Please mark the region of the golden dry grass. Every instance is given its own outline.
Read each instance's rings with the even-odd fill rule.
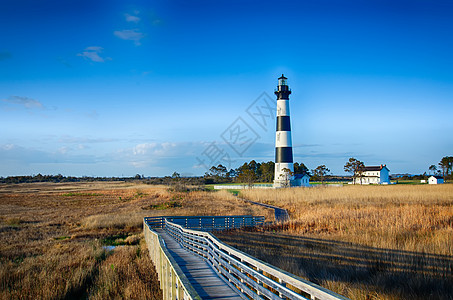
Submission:
[[[161,292],[156,285],[157,278],[154,272],[150,272],[149,267],[150,261],[146,244],[142,238],[141,246],[120,246],[100,264],[98,274],[89,292],[89,298],[94,299],[111,299],[115,298],[124,299],[161,299]],[[149,287],[155,287],[152,289]]]
[[[453,255],[453,185],[420,185],[418,186],[356,186],[334,187],[302,188],[269,191],[265,192],[257,190],[244,191],[243,196],[248,199],[256,201],[275,205],[287,209],[292,221],[286,224],[285,231],[297,234],[313,233],[334,236],[342,241],[346,241],[374,247],[396,248],[403,250]]]
[[[432,186],[425,185],[415,186],[358,186],[301,188],[270,190],[245,190],[240,195],[247,199],[274,205],[287,209],[291,217],[291,221],[278,225],[269,226],[261,232],[244,232],[233,235],[223,234],[222,238],[249,253],[280,267],[354,299],[452,299],[453,289],[453,185],[445,185]]]
[[[270,211],[259,207],[254,207],[226,193],[191,192],[185,193],[171,193],[164,187],[113,182],[115,183],[36,184],[0,185],[0,288],[0,299],[59,299],[94,298],[98,299],[117,298],[161,299],[161,295],[154,268],[144,247],[137,245],[142,228],[143,216],[172,215],[221,215],[252,214],[272,216]],[[106,251],[103,247],[106,243],[125,244],[112,251]],[[160,205],[166,203],[173,203],[173,205]],[[162,210],[155,208],[168,208]]]

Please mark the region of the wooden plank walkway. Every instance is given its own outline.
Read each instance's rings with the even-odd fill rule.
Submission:
[[[173,238],[166,232],[162,229],[153,229],[161,235],[165,242],[167,248],[194,288],[198,293],[202,299],[229,299],[227,300],[243,299],[235,289],[227,284],[212,268],[206,261],[185,249]]]
[[[242,198],[238,198],[240,199],[247,202],[257,205],[263,206],[269,208],[274,209],[275,217],[275,221],[278,222],[282,222],[289,221],[290,219],[289,215],[286,209],[284,209],[274,206],[258,202],[256,202]]]

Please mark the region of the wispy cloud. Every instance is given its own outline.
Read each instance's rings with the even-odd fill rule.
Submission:
[[[5,145],[0,145],[0,163],[5,163],[8,161],[16,161],[23,165],[34,164],[44,164],[67,163],[76,163],[78,164],[95,163],[101,159],[93,155],[78,155],[70,154],[72,148],[65,146],[63,146],[53,151],[49,151],[37,149],[29,147],[25,147],[13,144],[7,144]]]
[[[141,20],[140,17],[139,17],[135,15],[131,15],[126,13],[125,15],[126,19],[126,21],[130,22],[137,23]]]
[[[104,62],[107,60],[111,60],[111,58],[107,57],[105,58],[101,56],[101,52],[102,53],[104,49],[102,47],[96,46],[92,46],[85,48],[85,49],[82,53],[78,53],[77,56],[80,56],[86,59],[90,60],[94,62]]]
[[[2,101],[11,104],[19,105],[28,109],[43,109],[44,107],[42,103],[37,100],[28,97],[20,96],[11,96],[6,99],[2,99]]]
[[[58,138],[58,142],[60,143],[77,144],[82,144],[80,143],[86,144],[109,143],[118,141],[118,139],[114,138],[99,138],[79,137],[66,135]]]
[[[162,155],[169,154],[170,152],[178,147],[177,143],[164,142],[166,143],[145,143],[136,145],[133,149],[133,154],[137,156],[138,155],[148,155],[153,156],[157,155],[161,156]]]
[[[124,157],[123,159],[129,162],[129,164],[137,168],[163,166],[169,166],[180,160],[184,161],[184,164],[190,164],[195,154],[202,150],[202,144],[195,142],[152,142],[150,143],[144,143],[138,144],[131,149],[126,149],[123,153]]]
[[[126,40],[130,40],[134,41],[135,45],[139,46],[140,45],[141,45],[140,41],[145,35],[137,29],[124,29],[126,30],[114,31],[114,35],[121,39]]]

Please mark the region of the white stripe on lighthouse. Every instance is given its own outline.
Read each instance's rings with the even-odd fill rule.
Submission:
[[[294,167],[293,163],[278,163],[280,164],[276,164],[276,175],[279,174],[278,176],[278,178],[280,174],[284,174],[283,169],[288,169],[292,172],[294,172]],[[283,178],[279,178],[280,180]]]
[[[276,134],[276,147],[292,147],[291,132],[292,131],[277,131]]]
[[[289,104],[289,100],[285,99],[281,99],[277,100],[277,116],[288,116],[290,115]]]

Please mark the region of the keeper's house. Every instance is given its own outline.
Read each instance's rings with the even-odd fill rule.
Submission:
[[[355,184],[390,184],[389,171],[385,164],[384,165],[376,166],[368,166],[364,167],[362,174],[362,176],[357,176],[355,179]]]
[[[430,176],[428,179],[428,183],[431,184],[443,184],[444,182],[443,178],[439,176]]]

